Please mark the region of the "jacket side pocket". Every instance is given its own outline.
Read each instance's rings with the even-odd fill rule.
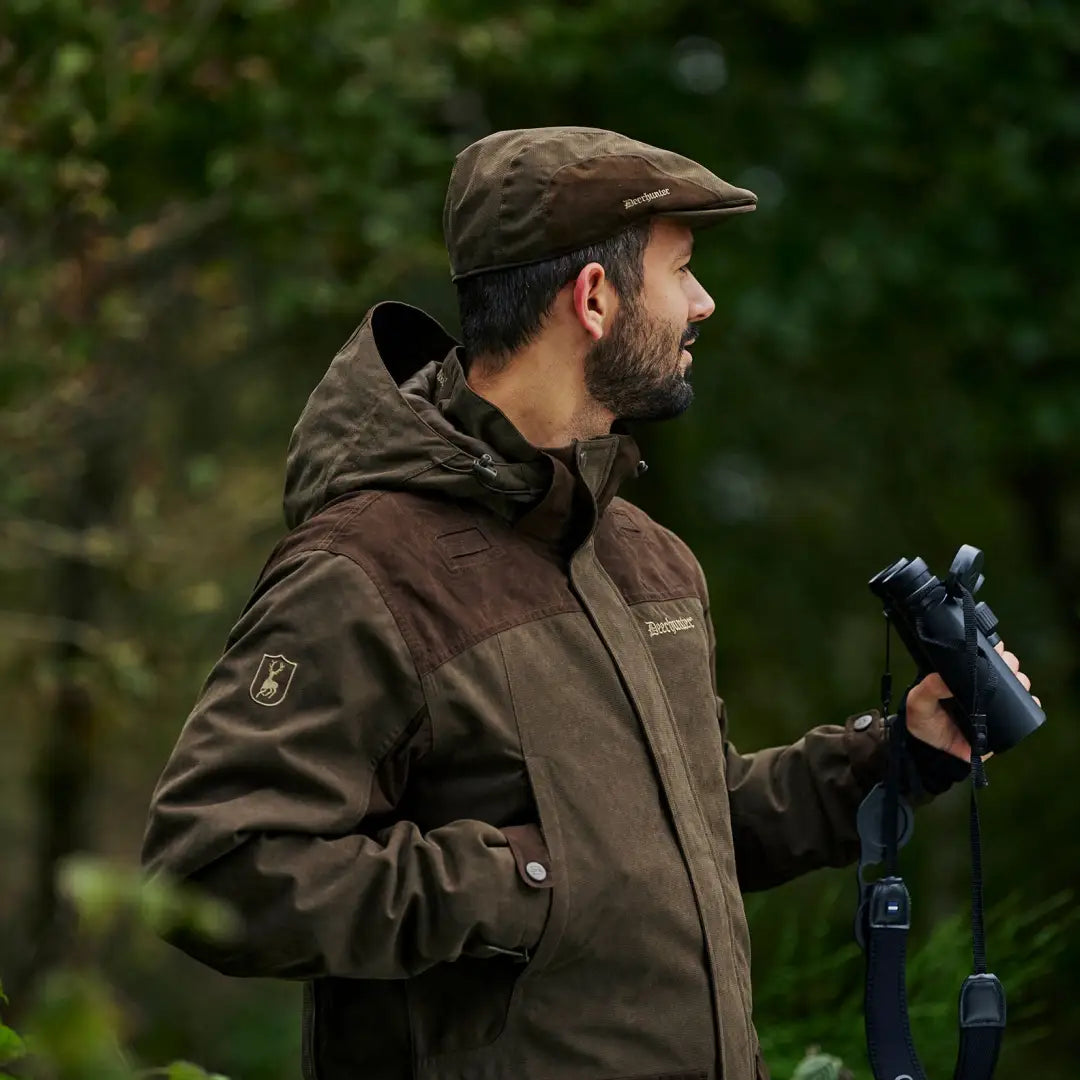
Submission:
[[[425,1029],[419,1032],[419,1076],[428,1077],[450,1076],[477,1052],[487,1061],[487,1055],[495,1053],[503,1042],[512,1043],[515,1011],[531,981],[541,975],[556,953],[567,921],[569,901],[561,830],[547,773],[550,764],[545,758],[525,757],[546,848],[548,873],[543,884],[551,900],[547,918],[534,949],[525,956],[494,955],[491,959],[464,958],[454,964],[440,965],[410,982],[414,1028],[421,1021]],[[526,877],[528,862],[542,860],[527,858],[531,850],[509,826],[505,831],[518,859],[524,859]],[[431,1026],[436,1017],[416,1015],[417,998],[422,988],[424,1001],[436,1003],[438,1031]],[[463,986],[461,978],[476,979],[474,987]],[[464,997],[472,990],[475,995],[470,1002]],[[487,1016],[486,1026],[477,1021]]]
[[[555,954],[566,926],[569,910],[569,893],[563,841],[555,797],[549,779],[550,761],[546,758],[526,755],[525,761],[550,864],[544,884],[550,889],[551,901],[546,922],[519,985],[515,987],[514,1000],[520,994],[520,983],[546,968]],[[515,850],[516,859],[528,855],[523,849],[521,855]],[[526,860],[526,874],[528,874],[528,860]]]

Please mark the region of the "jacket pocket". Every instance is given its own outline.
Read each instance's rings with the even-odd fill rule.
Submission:
[[[440,964],[409,980],[407,986],[410,1026],[416,1054],[422,1061],[478,1050],[494,1043],[504,1029],[515,984],[523,971],[522,962],[506,954],[480,958],[465,956],[453,962]]]
[[[548,965],[556,951],[565,928],[569,909],[569,901],[564,847],[555,797],[549,779],[550,762],[545,758],[527,756],[525,761],[546,848],[548,873],[542,884],[550,889],[551,900],[546,921],[527,965],[522,974],[528,977],[536,974]],[[509,830],[503,830],[511,833],[509,838],[520,867],[524,863],[525,876],[529,877],[529,861],[543,861],[539,853],[536,860],[529,859],[529,850],[520,837]]]
[[[501,1043],[511,1041],[515,1007],[531,981],[541,973],[556,953],[566,922],[569,907],[561,830],[547,774],[547,759],[527,758],[528,769],[543,836],[541,841],[537,829],[505,829],[519,867],[533,884],[545,888],[551,899],[546,920],[533,949],[526,948],[522,956],[497,955],[487,959],[463,958],[451,964],[438,965],[409,982],[410,1012],[422,1076],[454,1075],[474,1051],[494,1052]],[[543,883],[534,881],[528,873],[529,862],[544,864],[547,872]],[[543,848],[532,846],[539,840]]]
[[[416,1053],[424,1061],[483,1049],[498,1040],[506,1024],[514,989],[543,936],[548,916],[552,886],[551,859],[543,836],[536,824],[503,828],[513,860],[506,881],[506,914],[499,924],[514,929],[504,938],[471,946],[469,952],[452,962],[439,964],[408,981],[409,1016]]]

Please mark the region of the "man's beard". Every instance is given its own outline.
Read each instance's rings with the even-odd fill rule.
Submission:
[[[681,369],[681,349],[694,341],[698,333],[696,328],[681,329],[649,315],[640,305],[626,304],[622,308],[609,334],[596,342],[585,358],[585,386],[594,400],[618,419],[635,421],[671,419],[688,409],[694,397],[693,389]]]

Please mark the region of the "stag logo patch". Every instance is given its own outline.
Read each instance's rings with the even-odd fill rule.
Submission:
[[[272,706],[279,704],[285,698],[298,665],[281,654],[272,655],[264,654],[250,687],[250,694],[253,700],[261,705]]]

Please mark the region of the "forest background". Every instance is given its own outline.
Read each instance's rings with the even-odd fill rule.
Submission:
[[[12,1015],[47,1035],[56,1020],[119,1033],[140,1063],[188,1058],[240,1080],[280,1080],[298,1073],[298,986],[225,980],[129,924],[92,936],[70,928],[58,884],[92,910],[135,863],[149,794],[180,727],[265,557],[284,529],[279,502],[286,440],[310,390],[371,303],[390,296],[420,304],[457,331],[439,215],[454,153],[498,128],[570,123],[606,127],[684,153],[760,196],[759,211],[700,235],[694,270],[718,302],[695,351],[696,404],[681,420],[637,431],[651,470],[627,494],[692,544],[708,575],[718,642],[718,677],[740,750],[794,740],[808,727],[875,705],[883,650],[882,617],[865,581],[899,556],[921,554],[942,574],[961,542],[986,550],[988,598],[1042,698],[1051,723],[993,768],[984,806],[991,963],[1012,993],[1002,1076],[1074,1077],[1080,1054],[1080,945],[1072,916],[1080,819],[1073,760],[1080,745],[1080,280],[1075,267],[1080,184],[1080,8],[1052,0],[914,0],[903,5],[787,0],[732,5],[672,0],[355,0],[5,0],[0,20],[0,968]],[[786,1078],[808,1044],[819,1043],[863,1077],[852,872],[836,870],[751,898],[757,1022],[776,1076]],[[951,1071],[956,992],[967,963],[967,792],[957,789],[923,811],[904,863],[917,903],[916,1036],[932,1076]],[[107,860],[71,868],[75,851]]]

